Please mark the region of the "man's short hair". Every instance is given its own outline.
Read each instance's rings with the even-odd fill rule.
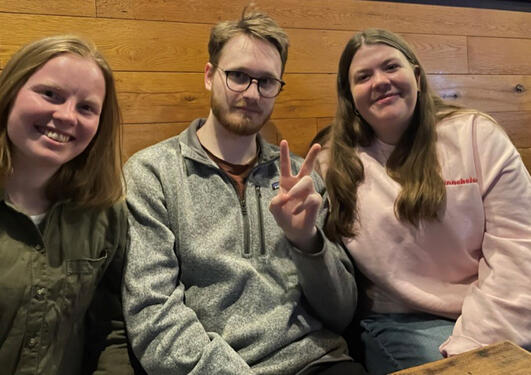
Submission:
[[[280,54],[282,65],[282,74],[284,70],[287,59],[289,41],[287,35],[281,27],[270,17],[263,13],[254,11],[246,14],[245,8],[244,10],[241,19],[232,21],[224,21],[217,24],[212,28],[208,45],[209,57],[209,62],[217,66],[221,52],[228,40],[237,35],[243,34],[267,41],[274,45]]]

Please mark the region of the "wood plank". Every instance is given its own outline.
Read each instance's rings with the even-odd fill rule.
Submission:
[[[93,40],[104,54],[114,70],[139,71],[202,71],[208,58],[206,44],[208,39],[210,26],[206,25],[123,20],[119,19],[102,19],[13,14],[0,13],[0,67],[4,67],[8,58],[23,45],[31,41],[49,35],[68,33],[80,34]]]
[[[429,75],[428,78],[431,85],[443,98],[449,101],[483,111],[494,112],[521,111],[531,111],[531,75]],[[521,86],[521,92],[516,88]]]
[[[136,152],[149,146],[176,135],[188,127],[189,123],[185,123],[145,124],[124,124],[123,127],[122,152],[124,161],[125,161]]]
[[[339,59],[342,52],[349,39],[357,32],[315,30],[287,29],[290,40],[290,52],[285,72],[293,72],[300,73],[304,72],[319,73],[337,73]],[[400,34],[414,49],[426,72],[431,73],[468,73],[466,37],[459,36],[429,35],[415,34]]]
[[[422,375],[426,374],[435,375],[442,375],[465,374],[475,375],[486,374],[509,375],[522,375],[529,374],[529,369],[531,365],[531,354],[525,350],[507,341],[500,343],[491,345],[464,353],[452,357],[393,373],[393,375]]]
[[[2,0],[0,3],[0,12],[25,13],[39,14],[56,15],[86,16],[96,17],[96,5],[95,0],[60,0],[46,1],[24,0]]]
[[[304,119],[277,119],[272,121],[277,129],[278,133],[278,142],[283,139],[287,140],[289,145],[290,151],[300,156],[304,157],[308,150],[309,143],[315,135],[317,130],[317,126],[316,119],[310,118],[306,118]]]
[[[175,123],[161,123],[139,124],[124,124],[122,127],[122,150],[123,160],[125,161],[131,156],[138,151],[161,141],[179,134],[189,126],[190,122],[179,122]],[[260,132],[265,139],[270,143],[277,144],[277,131],[273,122],[268,122]]]
[[[305,0],[302,7],[300,0],[270,0],[257,2],[257,8],[269,14],[283,27],[310,29],[351,30],[360,30],[370,27],[381,27],[404,33],[418,33],[420,29],[425,34],[490,36],[520,37],[527,38],[531,33],[531,13],[510,11],[429,5],[407,4],[379,1],[364,1],[342,0],[327,1],[317,0]],[[238,19],[242,9],[250,3],[246,0],[232,0],[229,12],[225,3],[214,0],[191,0],[184,2],[157,0],[97,0],[98,16],[187,22],[192,21],[211,24],[226,19]]]
[[[516,147],[523,148],[531,148],[531,111],[527,111],[525,112],[490,112],[489,114],[494,117],[507,133]]]
[[[493,38],[473,37],[468,37],[469,65],[470,73],[477,74],[531,74],[531,61],[530,57],[531,45],[530,33],[526,39]]]
[[[202,72],[208,59],[208,55],[206,46],[211,26],[202,24],[101,19],[12,14],[0,14],[0,24],[5,25],[0,31],[0,67],[5,65],[8,58],[24,44],[47,35],[62,33],[79,33],[92,39],[102,51],[115,71],[165,71]],[[286,72],[336,73],[340,54],[353,32],[290,29],[289,33],[292,41]],[[404,34],[404,38],[417,50],[420,59],[428,72],[439,73],[462,73],[467,71],[466,43],[464,37],[410,34]],[[315,45],[326,46],[326,53],[316,53]]]

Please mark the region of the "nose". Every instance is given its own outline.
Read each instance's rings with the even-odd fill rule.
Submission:
[[[375,88],[386,88],[390,85],[390,81],[388,76],[384,72],[380,71],[376,71],[373,75],[373,84]]]
[[[53,114],[53,118],[65,124],[74,125],[76,121],[76,103],[71,100],[66,100],[66,101],[57,105],[56,109]]]
[[[250,85],[247,89],[243,94],[244,97],[250,99],[258,100],[260,98],[260,94],[258,88],[258,80],[257,80],[253,78],[251,81]]]

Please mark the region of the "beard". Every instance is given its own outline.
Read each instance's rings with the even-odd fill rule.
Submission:
[[[261,112],[256,113],[256,118],[247,115],[243,112],[235,110],[231,110],[220,100],[215,95],[211,95],[211,108],[214,115],[224,128],[235,135],[246,136],[253,135],[259,132],[270,118],[272,112],[272,108],[269,112],[264,112],[256,105],[248,104],[242,99],[241,103]]]

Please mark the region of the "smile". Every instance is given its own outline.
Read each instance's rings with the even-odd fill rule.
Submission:
[[[397,93],[389,93],[375,99],[374,102],[374,103],[378,103],[386,101],[386,99],[393,100],[389,98],[393,98],[399,96],[399,94]]]
[[[44,127],[41,127],[37,126],[37,129],[40,133],[53,140],[60,143],[65,143],[69,142],[72,138],[71,136],[64,134],[58,132]]]

